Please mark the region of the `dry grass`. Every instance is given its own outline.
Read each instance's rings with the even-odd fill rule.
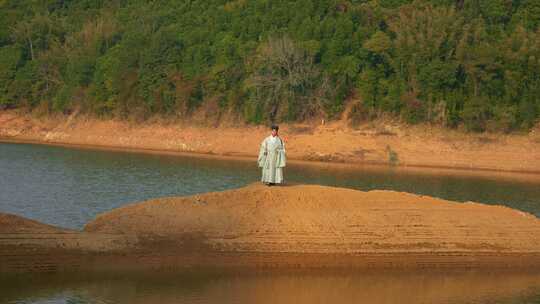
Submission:
[[[315,132],[315,126],[309,125],[298,125],[294,124],[296,125],[290,125],[288,128],[289,133],[298,134],[314,134]]]

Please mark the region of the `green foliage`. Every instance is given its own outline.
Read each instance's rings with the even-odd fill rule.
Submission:
[[[389,36],[385,33],[381,31],[377,31],[371,38],[364,43],[363,47],[369,51],[370,51],[377,54],[383,54],[389,51],[392,46],[392,42]]]
[[[15,104],[15,100],[10,98],[9,89],[13,81],[16,74],[18,65],[21,59],[22,54],[20,49],[18,45],[11,45],[11,46],[0,47],[0,106],[12,106]]]
[[[482,15],[488,22],[493,23],[500,23],[505,22],[510,12],[508,10],[509,6],[507,4],[508,1],[502,0],[484,0],[478,2],[479,9]]]
[[[386,151],[388,155],[388,162],[391,166],[395,166],[399,164],[399,157],[397,152],[392,149],[388,144],[386,147]]]
[[[67,86],[63,86],[57,93],[54,97],[53,100],[52,109],[55,111],[64,111],[69,108],[71,102],[72,92],[72,88]]]
[[[7,100],[16,100],[22,106],[34,106],[38,105],[40,100],[39,95],[40,87],[40,82],[38,76],[38,67],[36,62],[32,62],[28,62],[22,67],[18,69],[13,80],[8,89]]]
[[[361,102],[355,109],[363,119],[373,119],[381,115],[391,115],[411,123],[429,122],[451,127],[463,126],[472,131],[507,131],[534,126],[540,115],[540,2],[531,0],[510,1],[502,0],[455,1],[449,0],[366,0],[343,1],[327,0],[265,0],[149,1],[135,0],[107,1],[1,0],[0,5],[0,107],[40,107],[67,113],[75,107],[99,115],[145,118],[152,114],[186,117],[198,108],[218,104],[215,110],[231,112],[251,123],[288,120],[301,120],[317,117],[338,117],[351,95]]]
[[[485,131],[489,113],[488,110],[486,99],[481,97],[472,97],[465,102],[461,115],[466,127],[470,131],[474,131],[478,132]]]

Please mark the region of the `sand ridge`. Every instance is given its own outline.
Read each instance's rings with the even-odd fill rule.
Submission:
[[[0,213],[0,233],[4,234],[11,233],[15,234],[16,233],[68,233],[69,230],[49,225],[33,220],[22,217],[16,215],[4,213]]]
[[[501,206],[491,206],[474,203],[457,203],[424,196],[388,191],[363,191],[313,185],[300,185],[280,187],[267,187],[257,183],[241,189],[177,198],[162,198],[123,207],[101,215],[85,226],[84,231],[158,236],[167,237],[190,234],[199,236],[201,240],[215,250],[223,251],[324,253],[409,252],[540,252],[540,220],[533,215]]]
[[[0,273],[8,272],[82,270],[167,269],[199,267],[236,268],[241,267],[304,268],[384,268],[468,268],[473,267],[540,268],[540,219],[530,214],[502,206],[492,206],[476,203],[458,203],[425,196],[389,191],[364,191],[314,185],[292,185],[269,187],[257,183],[238,189],[179,197],[159,198],[132,204],[101,214],[87,224],[81,232],[50,226],[16,216],[4,214],[0,216]]]

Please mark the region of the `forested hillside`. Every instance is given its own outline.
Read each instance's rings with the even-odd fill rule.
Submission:
[[[399,118],[410,123],[429,122],[449,127],[463,126],[472,131],[497,131],[526,130],[536,122],[540,114],[540,0],[376,0],[372,1],[302,0],[155,0],[0,0],[0,108],[23,108],[46,114],[57,112],[69,113],[75,110],[99,116],[125,118],[136,116],[143,119],[152,115],[186,118],[200,107],[210,107],[218,113],[233,113],[246,122],[297,121],[316,117],[337,118],[347,105],[355,122],[376,119],[382,115]]]

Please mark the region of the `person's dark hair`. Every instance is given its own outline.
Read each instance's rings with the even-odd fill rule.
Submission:
[[[279,126],[274,124],[274,125],[271,126],[271,130],[275,130],[278,131],[279,130]]]

